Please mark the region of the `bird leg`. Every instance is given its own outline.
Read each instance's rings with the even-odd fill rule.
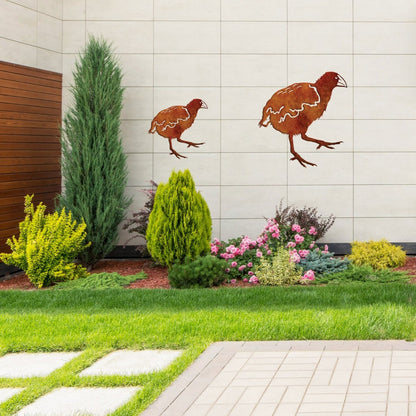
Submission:
[[[169,154],[174,155],[179,159],[182,158],[187,158],[187,157],[180,154],[173,149],[172,144],[172,138],[168,138],[169,142],[169,147],[171,151],[171,153]]]
[[[302,166],[306,168],[306,165],[316,166],[316,164],[309,162],[304,159],[295,151],[293,141],[293,135],[289,133],[290,151],[293,156],[290,160],[297,160]]]
[[[190,147],[192,146],[195,147],[199,147],[199,146],[204,144],[206,142],[196,143],[195,143],[187,141],[184,140],[179,137],[178,139],[177,137],[178,142],[184,143],[189,145],[187,146]]]
[[[312,138],[309,137],[305,134],[307,133],[301,133],[302,140],[314,142],[318,144],[317,149],[318,149],[323,146],[330,149],[335,149],[332,146],[343,143],[342,141],[334,142],[329,142]]]

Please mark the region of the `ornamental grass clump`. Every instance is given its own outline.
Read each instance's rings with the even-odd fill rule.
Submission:
[[[406,252],[399,246],[394,245],[390,243],[385,239],[378,241],[371,240],[367,242],[353,242],[351,245],[351,253],[348,257],[353,263],[355,265],[368,265],[377,270],[402,266],[406,263]]]
[[[262,258],[259,265],[255,268],[255,274],[257,277],[260,284],[273,286],[290,285],[295,284],[300,282],[302,278],[302,273],[290,259],[290,254],[281,246],[271,258]]]
[[[195,188],[195,184],[189,170],[177,172],[173,171],[167,184],[159,184],[156,193],[153,209],[150,215],[146,233],[147,247],[153,259],[163,265],[170,267],[176,262],[183,263],[186,258],[194,259],[209,253],[212,222],[208,205],[200,193]]]
[[[72,213],[64,210],[45,215],[46,206],[41,202],[35,210],[32,202],[33,196],[26,195],[25,200],[25,218],[19,225],[20,233],[18,239],[14,236],[6,241],[12,250],[11,254],[5,253],[0,254],[0,259],[6,264],[18,267],[25,271],[30,281],[38,287],[48,286],[56,281],[70,280],[88,276],[85,268],[74,263],[77,256],[91,244],[85,243],[86,235],[86,224],[82,221],[78,223],[72,219]]]

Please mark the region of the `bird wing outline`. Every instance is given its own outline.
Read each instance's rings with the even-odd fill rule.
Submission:
[[[187,108],[183,106],[173,106],[159,112],[155,118],[155,122],[158,127],[163,131],[169,128],[175,128],[178,123],[189,120],[191,116]]]
[[[266,114],[276,116],[276,115],[280,116],[278,122],[283,123],[287,117],[296,118],[307,107],[315,107],[322,101],[316,87],[312,84],[306,83],[297,83],[289,86],[276,92],[271,98],[268,103],[269,104],[266,110]]]

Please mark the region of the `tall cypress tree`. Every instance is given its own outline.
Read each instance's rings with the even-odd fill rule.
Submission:
[[[85,49],[76,62],[74,73],[74,84],[71,89],[73,94],[73,105],[64,116],[61,141],[62,149],[62,174],[64,181],[64,189],[59,198],[59,206],[71,211],[75,219],[79,221],[83,219],[87,225],[87,240],[91,241],[91,245],[80,257],[84,263],[91,265],[106,255],[113,249],[118,237],[118,228],[131,201],[124,194],[127,178],[126,156],[123,152],[120,134],[120,117],[124,88],[121,87],[122,73],[118,63],[112,53],[110,45],[104,40],[90,37]]]

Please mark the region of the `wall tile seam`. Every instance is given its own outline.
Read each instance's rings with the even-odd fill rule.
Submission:
[[[278,19],[274,20],[248,20],[206,19],[150,19],[143,18],[139,19],[103,19],[87,18],[86,21],[89,22],[111,23],[116,22],[159,22],[163,23],[165,22],[172,23],[170,22],[179,23],[219,23],[223,24],[236,23],[240,24],[247,23],[256,23],[260,24],[269,23],[313,23],[349,24],[353,23],[368,24],[416,24],[416,20],[350,20],[352,19],[338,20],[282,20]],[[82,21],[85,19],[61,19],[64,20]],[[57,17],[52,15],[51,15],[51,17]],[[34,10],[29,8],[27,9]]]

